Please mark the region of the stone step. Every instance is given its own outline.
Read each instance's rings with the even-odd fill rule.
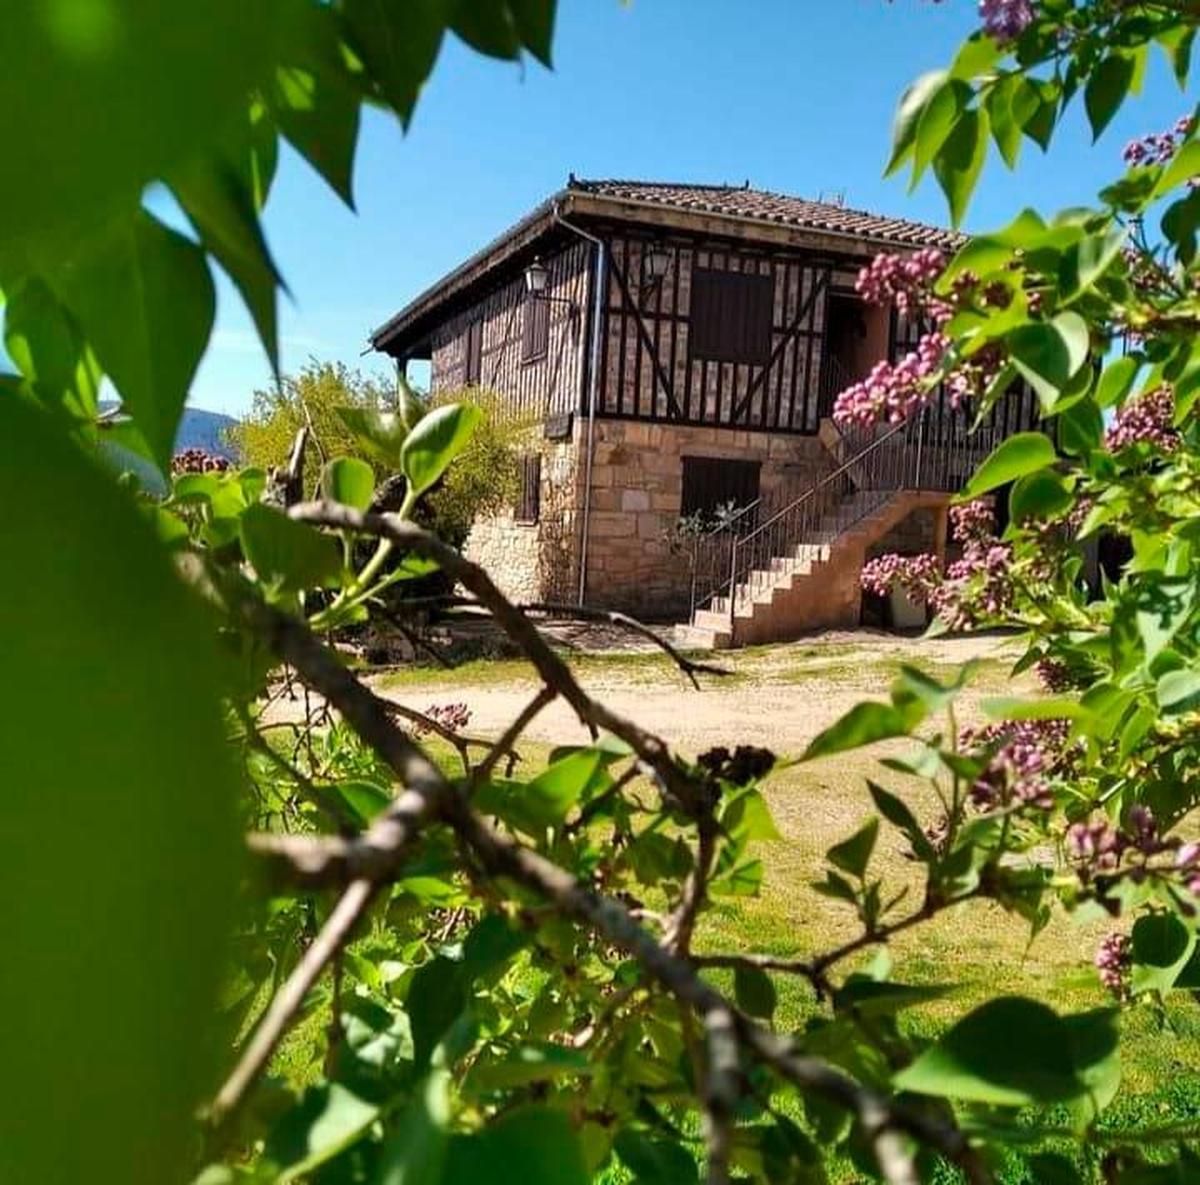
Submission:
[[[717,650],[730,648],[733,639],[728,631],[728,624],[726,620],[726,629],[720,630],[689,624],[679,624],[674,627],[674,643],[680,650]]]

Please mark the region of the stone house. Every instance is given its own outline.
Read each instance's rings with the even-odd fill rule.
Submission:
[[[953,250],[961,239],[944,229],[744,187],[574,179],[373,332],[370,343],[404,365],[428,359],[434,392],[482,386],[531,424],[517,503],[507,513],[476,523],[466,548],[516,601],[565,602],[617,608],[651,619],[691,620],[694,641],[719,645],[792,636],[805,629],[859,621],[858,572],[866,555],[890,548],[944,548],[946,504],[983,449],[1036,418],[1031,393],[1017,390],[999,404],[983,434],[969,439],[964,418],[941,400],[918,424],[890,431],[843,434],[828,417],[836,393],[884,358],[895,359],[912,347],[921,328],[889,309],[864,305],[853,289],[857,270],[879,250],[910,251],[930,246]],[[718,524],[730,506],[741,511],[732,523]]]

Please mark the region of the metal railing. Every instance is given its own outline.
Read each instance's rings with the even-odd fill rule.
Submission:
[[[972,430],[967,412],[927,407],[919,415],[892,427],[857,428],[842,434],[841,464],[796,495],[768,507],[761,498],[698,539],[693,555],[692,612],[705,608],[728,614],[732,632],[736,612],[791,573],[810,570],[813,563],[827,559],[836,538],[889,500],[897,492],[904,489],[951,492],[961,489],[977,464],[1001,438],[999,430]]]

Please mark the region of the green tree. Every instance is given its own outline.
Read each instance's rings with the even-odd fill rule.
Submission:
[[[298,432],[305,427],[311,434],[312,455],[320,459],[346,455],[357,456],[371,464],[378,477],[389,477],[378,460],[366,455],[338,409],[348,408],[377,413],[394,408],[396,398],[393,384],[348,368],[344,364],[311,360],[305,364],[296,375],[282,375],[278,383],[254,392],[251,410],[240,423],[229,431],[230,440],[244,463],[267,470],[286,466]],[[305,492],[311,496],[317,488],[320,468],[310,467],[305,476]]]

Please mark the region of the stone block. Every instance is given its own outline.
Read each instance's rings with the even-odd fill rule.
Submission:
[[[620,510],[633,512],[650,510],[650,495],[647,490],[640,488],[627,488],[621,491],[620,500]]]

